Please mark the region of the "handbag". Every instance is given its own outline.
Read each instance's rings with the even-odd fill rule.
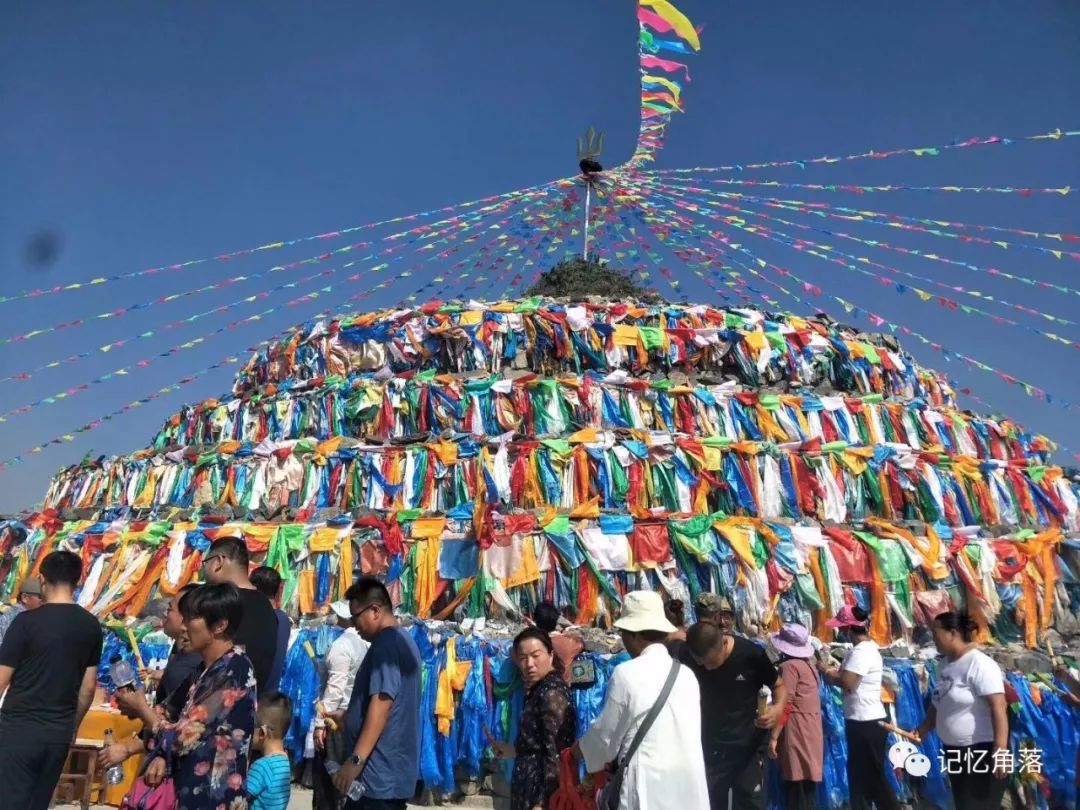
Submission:
[[[130,791],[123,798],[120,805],[120,810],[176,810],[177,801],[174,784],[172,778],[167,778],[155,787],[149,787],[141,775],[134,783]]]
[[[622,783],[628,765],[669,697],[680,668],[680,661],[673,659],[670,671],[659,695],[642,722],[633,738],[625,755],[615,766],[607,782],[597,796],[598,810],[615,810],[619,807]]]
[[[595,810],[592,798],[585,793],[577,778],[578,764],[572,753],[572,749],[567,749],[560,753],[559,761],[558,788],[549,800],[547,807],[551,810]]]

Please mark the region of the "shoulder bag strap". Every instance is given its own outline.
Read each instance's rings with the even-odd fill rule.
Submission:
[[[659,695],[639,727],[625,755],[616,767],[615,772],[620,777],[653,724],[663,707],[666,703],[678,674],[681,665],[677,659],[673,659],[670,671]]]

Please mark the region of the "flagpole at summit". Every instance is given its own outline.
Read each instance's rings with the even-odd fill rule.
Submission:
[[[590,216],[591,192],[592,185],[591,181],[586,180],[586,190],[584,214],[583,239],[583,260],[588,261],[589,236]]]
[[[583,230],[583,249],[582,258],[588,262],[591,216],[591,190],[599,175],[603,170],[602,165],[595,159],[601,155],[605,135],[602,131],[598,133],[594,128],[590,126],[584,139],[579,137],[577,141],[577,154],[582,177],[586,187]]]

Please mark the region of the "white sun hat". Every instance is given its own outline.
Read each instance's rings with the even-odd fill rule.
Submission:
[[[675,627],[667,618],[664,611],[664,605],[661,597],[658,593],[651,591],[631,591],[624,596],[622,609],[620,617],[613,625],[618,629],[633,632],[652,631],[670,633],[677,631]]]

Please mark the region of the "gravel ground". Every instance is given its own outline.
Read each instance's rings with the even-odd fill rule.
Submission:
[[[312,804],[312,794],[310,790],[293,786],[292,792],[288,810],[311,810]],[[446,807],[493,808],[493,803],[491,797],[481,796],[473,796],[458,804],[447,804]],[[78,810],[78,804],[55,805],[56,810]],[[92,805],[90,810],[116,810],[110,805]]]

